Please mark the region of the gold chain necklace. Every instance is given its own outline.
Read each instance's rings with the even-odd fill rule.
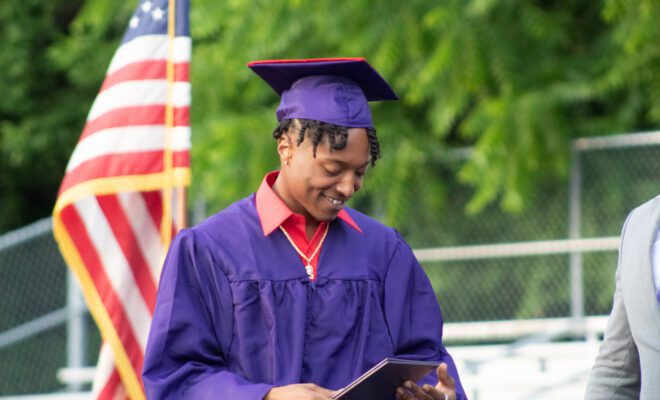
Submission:
[[[327,223],[325,231],[316,248],[310,257],[307,257],[297,246],[293,240],[283,226],[281,224],[279,227],[282,231],[293,247],[296,251],[302,258],[306,260],[305,269],[311,281],[314,279],[314,271],[311,262],[314,258],[320,249],[327,235],[329,228],[329,223]]]

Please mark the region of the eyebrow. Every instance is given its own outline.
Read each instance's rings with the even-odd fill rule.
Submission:
[[[345,162],[341,160],[332,158],[329,158],[324,161],[329,162],[339,164],[342,166],[348,166],[348,163]],[[362,165],[357,167],[357,169],[365,168],[369,166],[370,162],[370,160],[367,161],[367,162]]]

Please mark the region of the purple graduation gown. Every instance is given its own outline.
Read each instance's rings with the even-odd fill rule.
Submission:
[[[361,233],[339,219],[332,222],[320,255],[316,282],[309,280],[297,254],[279,229],[264,237],[252,195],[216,214],[197,226],[180,232],[170,247],[162,272],[157,301],[145,355],[143,379],[148,399],[204,399],[261,400],[272,387],[296,383],[313,383],[332,390],[341,389],[385,357],[445,361],[456,383],[458,399],[466,399],[453,361],[442,344],[442,316],[432,287],[410,248],[396,231],[355,210],[346,209],[364,233]],[[422,382],[435,385],[437,379],[432,372]]]

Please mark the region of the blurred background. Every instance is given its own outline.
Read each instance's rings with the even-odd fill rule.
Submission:
[[[246,68],[248,61],[279,58],[366,57],[392,85],[402,100],[372,105],[383,155],[350,205],[399,230],[413,247],[431,279],[445,318],[445,340],[458,365],[470,399],[580,399],[611,307],[619,232],[629,210],[660,193],[660,4],[658,0],[549,1],[469,0],[421,1],[311,1],[193,0],[191,5],[192,61],[192,185],[188,194],[190,219],[194,223],[256,190],[264,174],[277,166],[273,129],[278,96]],[[100,338],[53,240],[49,218],[66,165],[136,2],[112,2],[105,0],[10,0],[0,4],[0,207],[0,396],[8,398],[39,394],[72,398],[89,390],[90,371],[98,357]]]

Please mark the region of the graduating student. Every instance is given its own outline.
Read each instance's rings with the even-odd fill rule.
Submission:
[[[466,399],[455,365],[441,341],[443,320],[433,289],[409,246],[396,231],[345,205],[362,186],[366,171],[381,156],[368,101],[398,99],[390,86],[364,59],[316,59],[254,62],[248,65],[281,96],[275,132],[281,169],[267,174],[257,192],[226,208],[195,227],[179,232],[166,257],[145,357],[143,377],[148,398],[229,399],[330,399],[333,394],[386,357],[443,362],[437,371],[423,378],[419,386],[408,382],[396,390],[398,399]]]

